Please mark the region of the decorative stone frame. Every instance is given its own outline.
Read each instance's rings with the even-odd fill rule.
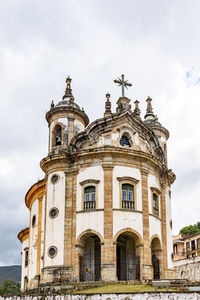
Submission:
[[[57,207],[52,207],[49,211],[49,216],[51,219],[55,219],[57,216],[58,218],[59,210]],[[51,215],[51,212],[53,209],[57,211],[55,212],[58,213],[54,216]]]
[[[154,187],[150,187],[151,191],[151,198],[152,206],[151,204],[152,208],[152,215],[158,218],[160,218],[160,196],[161,192],[158,188]],[[153,207],[153,194],[156,194],[158,199],[158,215],[154,214]]]
[[[121,210],[122,208],[122,185],[125,184],[129,184],[133,186],[134,192],[134,209],[125,209],[124,207],[124,210],[128,210],[133,211],[137,210],[137,183],[140,181],[136,179],[131,177],[125,176],[123,177],[117,177],[117,179],[119,182],[119,192],[120,206]]]
[[[52,185],[53,184],[54,185],[58,183],[60,179],[60,175],[56,173],[52,174],[50,180]],[[54,181],[52,180],[55,175],[59,178],[58,179],[56,182],[52,182]]]
[[[57,247],[55,246],[50,246],[48,249],[48,256],[52,259],[57,255],[58,251]],[[55,249],[55,253],[52,257],[49,252],[51,248],[54,248]]]
[[[81,187],[82,186],[81,196],[82,194],[81,200],[82,198],[81,203],[81,210],[84,211],[92,211],[98,209],[98,185],[100,181],[101,180],[90,179],[86,179],[88,180],[85,180],[81,182],[80,183]],[[84,210],[84,191],[86,187],[88,187],[89,186],[94,186],[95,188],[95,196],[96,208],[94,209],[88,210]]]
[[[132,128],[128,126],[123,125],[117,128],[116,129],[117,132],[119,132],[119,137],[117,139],[117,144],[120,148],[121,147],[129,149],[133,147],[133,136],[135,133]],[[120,141],[123,135],[125,135],[128,139],[131,146],[130,147],[126,145],[122,146],[120,143]]]

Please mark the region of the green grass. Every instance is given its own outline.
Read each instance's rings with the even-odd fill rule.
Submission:
[[[90,289],[79,291],[75,293],[78,294],[89,294],[108,293],[123,293],[148,292],[154,292],[155,290],[155,288],[150,285],[138,284],[113,284],[111,285],[107,285]],[[166,289],[164,288],[158,288],[158,291],[166,291]],[[173,289],[169,289],[169,291],[178,291],[174,289]]]

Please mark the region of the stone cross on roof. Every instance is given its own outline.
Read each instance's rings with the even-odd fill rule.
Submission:
[[[118,76],[118,79],[114,80],[114,82],[119,84],[119,86],[122,86],[122,97],[125,97],[125,92],[124,87],[128,88],[127,87],[129,86],[130,87],[133,85],[130,83],[128,83],[127,79],[125,82],[124,78],[124,74],[122,74],[120,79]]]

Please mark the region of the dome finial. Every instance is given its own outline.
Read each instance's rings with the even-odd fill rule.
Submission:
[[[108,92],[106,95],[106,99],[107,99],[105,103],[105,110],[104,117],[106,117],[112,114],[111,108],[110,95]]]
[[[139,118],[140,118],[140,112],[139,105],[139,101],[137,100],[133,103],[135,104],[134,115]]]
[[[144,115],[145,120],[153,120],[155,119],[155,115],[154,115],[152,106],[151,101],[152,103],[152,98],[150,98],[149,95],[146,101],[147,103],[147,107],[145,117]]]
[[[71,86],[71,82],[72,80],[69,76],[68,74],[68,77],[66,79],[66,84],[67,84],[64,96],[63,97],[64,100],[67,96],[68,97],[73,98]]]

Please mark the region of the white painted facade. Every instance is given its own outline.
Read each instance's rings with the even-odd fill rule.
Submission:
[[[47,182],[47,200],[48,198],[46,209],[46,227],[45,252],[45,256],[44,267],[48,266],[61,265],[63,264],[64,254],[64,229],[65,207],[65,175],[63,171],[60,171],[50,174],[49,174]],[[57,255],[53,259],[48,255],[48,251],[51,246],[55,246],[58,250]],[[54,208],[55,206],[59,212],[57,217],[52,219],[49,215],[50,209]],[[57,183],[53,184],[51,180],[53,174],[59,175],[59,179]]]
[[[38,200],[36,199],[33,203],[31,208],[30,221],[30,227],[29,225],[30,231],[30,235],[29,254],[29,261],[28,274],[30,279],[33,279],[36,275],[37,256],[37,251],[38,233]],[[33,215],[34,216],[36,216],[36,221],[34,226],[32,226]]]
[[[29,249],[29,239],[27,239],[23,241],[22,246],[22,254],[21,252],[22,258],[22,266],[21,281],[21,286],[24,287],[24,278],[28,276],[28,264],[26,267],[25,262],[26,251]]]

